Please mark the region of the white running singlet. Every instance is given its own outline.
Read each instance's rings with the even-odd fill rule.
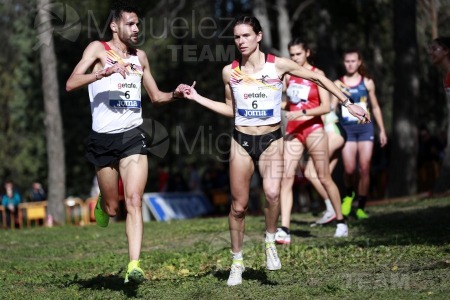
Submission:
[[[118,62],[127,63],[131,63],[127,68],[128,73],[125,80],[120,73],[114,73],[108,77],[104,77],[99,80],[95,81],[88,86],[91,107],[92,119],[92,130],[99,133],[119,133],[127,131],[142,124],[141,93],[141,83],[143,74],[143,70],[136,53],[131,53],[129,58],[125,59],[121,58],[117,53],[112,50],[106,42],[102,42],[107,52],[107,62],[103,69],[111,67]]]
[[[281,122],[281,112],[282,90],[283,84],[276,71],[275,64],[275,56],[268,54],[266,62],[262,70],[253,74],[247,74],[240,70],[239,61],[233,61],[232,66],[232,73],[230,81],[230,85],[232,90],[236,105],[235,112],[235,125],[248,126],[258,126],[275,124]]]

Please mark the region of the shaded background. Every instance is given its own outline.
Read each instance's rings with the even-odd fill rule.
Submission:
[[[341,54],[344,49],[354,47],[361,49],[368,70],[375,82],[389,140],[389,147],[380,150],[376,141],[373,162],[372,198],[379,198],[413,194],[420,191],[417,184],[417,127],[426,123],[432,134],[445,137],[449,119],[441,76],[428,59],[427,48],[431,40],[438,35],[450,35],[450,1],[335,0],[331,1],[243,0],[155,1],[138,1],[142,10],[140,48],[147,52],[154,77],[162,91],[171,91],[181,82],[190,83],[196,79],[198,92],[221,102],[223,98],[222,68],[237,56],[232,37],[232,19],[241,14],[255,14],[263,24],[264,35],[262,49],[287,57],[287,42],[293,37],[300,36],[309,41],[314,51],[313,62],[333,80],[344,73]],[[106,40],[110,38],[107,26],[111,1],[88,0],[51,2],[44,7],[46,1],[0,0],[0,39],[3,44],[0,62],[0,174],[1,180],[12,179],[22,189],[29,187],[33,181],[40,181],[51,191],[56,181],[60,180],[65,189],[64,196],[73,195],[87,197],[91,187],[94,170],[84,157],[86,139],[90,131],[91,119],[87,88],[70,93],[65,92],[65,83],[89,42],[98,39]],[[196,162],[201,171],[212,161],[226,161],[233,121],[182,99],[163,106],[153,106],[144,92],[143,97],[143,114],[147,121],[155,120],[167,131],[169,144],[167,153],[151,156],[147,191],[156,191],[157,165],[163,161],[172,172],[185,172],[187,164]],[[49,149],[57,146],[55,142],[49,143],[49,122],[54,119],[44,107],[45,77],[39,47],[45,47],[38,38],[37,12],[42,9],[51,18],[53,43],[56,62],[58,96],[62,121],[65,179],[49,176]],[[164,139],[164,131],[158,139]]]

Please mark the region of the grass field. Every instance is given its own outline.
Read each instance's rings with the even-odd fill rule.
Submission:
[[[266,271],[263,248],[264,218],[257,216],[247,217],[244,256],[246,266],[243,285],[227,288],[226,281],[230,264],[228,226],[226,217],[188,220],[165,223],[150,222],[145,224],[145,229],[141,264],[148,279],[140,285],[124,285],[123,280],[127,259],[127,244],[124,232],[124,223],[114,223],[104,230],[93,225],[81,227],[67,226],[0,231],[0,299],[123,299],[128,298],[151,299],[450,299],[450,198],[443,198],[369,207],[370,219],[363,221],[349,220],[350,238],[333,239],[334,226],[310,227],[308,223],[316,218],[310,214],[293,214],[292,243],[288,246],[277,246],[283,266],[279,271]]]

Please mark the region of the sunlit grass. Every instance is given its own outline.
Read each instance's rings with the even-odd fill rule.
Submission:
[[[175,221],[168,223],[149,222],[145,224],[145,229],[141,264],[148,280],[138,286],[124,285],[123,280],[127,259],[127,243],[124,231],[124,223],[112,223],[106,230],[93,225],[81,227],[69,226],[0,231],[0,299],[121,299],[130,298],[153,299],[393,299],[446,299],[450,293],[450,198],[369,207],[370,219],[363,221],[349,220],[350,238],[333,239],[334,226],[310,227],[308,223],[316,218],[310,214],[294,214],[292,221],[292,243],[288,246],[277,246],[284,267],[280,271],[270,272],[265,269],[263,246],[264,218],[259,216],[249,216],[246,220],[244,255],[246,268],[243,285],[232,288],[225,286],[230,264],[228,223],[226,217]]]

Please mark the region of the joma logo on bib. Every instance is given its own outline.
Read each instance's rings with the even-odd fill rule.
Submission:
[[[238,114],[244,117],[251,118],[257,118],[272,117],[274,114],[274,110],[273,109],[263,110],[244,109],[243,109],[238,109]]]
[[[111,107],[120,108],[140,108],[141,106],[141,101],[131,100],[110,100],[110,105]]]

